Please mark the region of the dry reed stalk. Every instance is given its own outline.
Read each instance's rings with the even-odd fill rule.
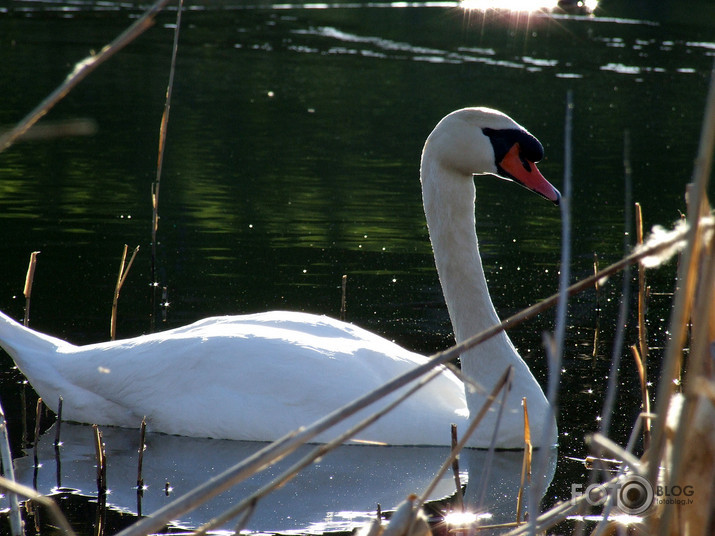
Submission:
[[[531,436],[528,413],[527,399],[522,397],[524,413],[524,436],[525,444],[520,481],[520,485],[517,497],[516,520],[517,525],[521,522],[521,517],[523,502],[523,494],[526,481],[531,479],[532,450]]]
[[[0,458],[2,462],[3,474],[7,480],[13,483],[15,482],[14,470],[5,415],[1,403],[0,405]],[[10,512],[9,519],[12,536],[20,536],[23,532],[23,522],[20,512],[17,494],[13,492],[9,492],[8,496],[10,507]]]
[[[628,305],[630,297],[630,266],[625,266],[623,272],[621,295],[615,333],[612,347],[611,360],[605,397],[600,415],[599,437],[608,436],[618,387],[618,375],[620,368],[625,329],[628,312]],[[628,251],[630,246],[628,240],[630,232],[630,214],[632,183],[632,172],[630,154],[630,134],[626,129],[623,140],[624,197],[624,252]],[[602,445],[596,441],[590,441],[591,454],[597,466],[589,479],[589,486],[595,484],[599,474],[608,469],[599,462],[603,458]],[[575,535],[580,536],[585,529],[585,524],[581,523],[576,528]]]
[[[253,514],[258,503],[258,499],[253,499],[249,504],[242,517],[237,524],[234,529],[234,535],[239,536],[244,529]]]
[[[648,355],[648,350],[646,324],[647,295],[646,278],[646,268],[643,264],[639,264],[638,269],[638,341],[640,358],[645,372]],[[637,201],[635,204],[636,228],[636,239],[638,247],[643,244],[643,226],[642,207]]]
[[[620,303],[612,349],[611,360],[611,365],[608,375],[608,381],[601,416],[599,432],[605,436],[609,434],[612,415],[618,388],[618,378],[624,342],[625,328],[627,321],[630,297],[630,265],[623,269],[623,276]],[[632,172],[630,150],[630,133],[625,130],[623,142],[623,160],[625,192],[624,221],[624,252],[629,250],[628,237],[630,233],[630,217],[632,181]],[[593,454],[598,458],[602,457],[598,451]]]
[[[102,433],[97,425],[92,425],[94,437],[94,442],[97,465],[97,487],[100,496],[106,494],[107,487],[106,484],[106,454]]]
[[[472,419],[466,431],[453,449],[448,457],[437,472],[428,486],[424,490],[417,503],[418,508],[422,507],[434,490],[442,477],[452,464],[453,461],[465,447],[469,439],[473,434],[491,406],[496,400],[497,396],[501,393],[505,397],[509,390],[513,379],[513,367],[509,366],[495,384],[490,393],[487,399],[477,414]],[[495,431],[495,436],[498,429],[498,422]],[[491,447],[490,452],[495,451]],[[503,401],[501,406],[504,406]]]
[[[34,437],[33,442],[34,464],[35,468],[39,467],[38,447],[40,436],[41,417],[43,398],[39,397],[36,404],[35,418]]]
[[[346,319],[346,293],[347,279],[347,275],[343,275],[341,285],[341,296],[340,317],[339,315],[340,320],[345,321]]]
[[[460,511],[464,511],[464,507],[462,489],[459,465],[459,457],[455,456],[452,464],[452,468],[456,491],[455,494],[455,505]],[[451,424],[450,428],[451,436],[451,448],[453,452],[456,449],[458,444],[458,432],[456,424]]]
[[[57,416],[56,425],[54,445],[55,449],[58,449],[61,443],[60,441],[61,427],[62,418],[63,402],[63,398],[61,395],[58,400],[58,408],[56,416]]]
[[[6,491],[10,494],[26,497],[32,501],[41,505],[48,509],[57,526],[62,532],[68,536],[74,536],[75,534],[72,528],[63,513],[54,500],[39,493],[33,489],[0,476],[0,488]]]
[[[45,115],[77,85],[100,65],[128,44],[153,25],[156,16],[170,0],[159,0],[146,10],[142,16],[110,43],[104,47],[96,54],[91,55],[76,64],[63,83],[57,88],[11,130],[0,135],[0,152],[4,151],[23,135],[40,119]]]
[[[670,405],[674,387],[672,381],[677,375],[681,367],[682,354],[691,306],[697,260],[693,254],[702,230],[699,215],[705,199],[712,165],[712,155],[715,144],[715,67],[711,73],[709,90],[693,177],[693,186],[689,200],[687,220],[689,224],[685,245],[677,275],[681,285],[676,292],[669,325],[670,338],[667,344],[656,399],[656,419],[651,440],[651,460],[660,460],[664,455],[666,419]],[[666,508],[661,519],[659,534],[666,535],[670,523],[672,508]],[[651,463],[648,476],[649,482],[655,482],[658,474],[658,463]]]
[[[128,247],[125,243],[120,265],[117,282],[114,291],[112,307],[110,329],[110,336],[111,340],[115,340],[116,336],[116,329],[117,315],[118,301],[121,289],[125,281],[129,271],[139,250],[139,245],[135,248],[128,263],[126,263],[126,258],[128,250]]]
[[[25,300],[25,307],[23,324],[26,328],[29,324],[29,319],[31,295],[37,261],[37,256],[41,251],[35,251],[31,253],[23,293]]]
[[[158,210],[161,179],[165,149],[166,140],[173,88],[179,35],[181,24],[181,17],[183,6],[183,0],[179,0],[177,12],[169,74],[169,79],[167,85],[164,109],[160,125],[156,177],[151,187],[152,217],[151,244],[152,244],[151,255],[151,275],[152,281],[155,291],[158,286],[156,279],[156,248],[159,217]],[[152,319],[154,316],[154,312],[152,312]]]
[[[140,426],[140,441],[138,451],[138,458],[137,481],[137,490],[138,494],[143,493],[144,483],[142,474],[143,470],[143,457],[145,449],[146,425],[146,415],[142,420]]]
[[[83,118],[74,119],[55,121],[46,121],[41,124],[36,124],[27,130],[21,135],[14,140],[19,141],[30,141],[47,140],[57,138],[73,136],[88,136],[97,133],[97,124],[93,119]],[[0,128],[0,136],[10,132],[11,128]]]
[[[667,418],[666,446],[660,465],[668,469],[662,473],[662,482],[667,486],[692,486],[694,504],[680,507],[666,502],[649,523],[650,528],[658,527],[660,534],[696,536],[706,536],[715,522],[715,506],[712,502],[712,495],[715,490],[715,400],[696,387],[708,383],[715,385],[715,374],[712,368],[715,346],[715,335],[710,330],[715,314],[711,306],[715,301],[715,258],[711,255],[715,237],[711,237],[711,242],[702,247],[697,292],[691,317],[692,331],[688,366],[680,413]]]
[[[632,344],[631,349],[637,368],[640,382],[641,396],[642,394],[641,409],[642,413],[646,415],[643,430],[643,446],[644,450],[648,450],[650,443],[651,426],[650,413],[650,398],[647,381],[645,366],[638,349],[638,346]]]
[[[537,534],[545,534],[548,529],[562,522],[569,517],[573,515],[578,515],[583,506],[587,501],[587,495],[584,494],[566,501],[559,503],[549,510],[536,517],[530,519],[528,524],[521,524],[512,531],[508,532],[505,536],[522,536],[531,532],[533,526],[535,527]],[[613,486],[617,484],[617,476],[601,484],[594,488],[593,492],[606,494]],[[493,528],[484,525],[481,529]],[[516,526],[515,522],[510,526]]]

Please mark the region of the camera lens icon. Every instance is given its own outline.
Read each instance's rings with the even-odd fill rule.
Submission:
[[[633,515],[640,515],[647,511],[653,503],[654,497],[653,488],[646,478],[636,475],[628,475],[616,492],[616,504],[619,510],[626,514]]]

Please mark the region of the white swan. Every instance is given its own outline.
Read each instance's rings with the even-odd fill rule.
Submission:
[[[63,419],[87,423],[136,427],[145,415],[150,429],[171,434],[246,440],[274,440],[302,425],[306,425],[427,359],[358,327],[318,315],[281,311],[250,315],[208,318],[181,328],[119,341],[80,346],[30,330],[0,312],[0,343],[46,403],[55,411],[60,394],[63,398]],[[498,322],[487,288],[478,249],[474,216],[474,174],[494,174],[520,183],[557,204],[561,195],[546,181],[533,164],[544,156],[540,143],[522,127],[501,112],[484,108],[466,108],[447,115],[432,131],[422,153],[421,176],[425,211],[440,279],[458,342]],[[470,412],[477,412],[485,399],[481,393],[465,391],[463,383],[447,370],[392,412],[359,435],[358,439],[397,445],[448,445],[450,422],[465,430]],[[547,423],[548,404],[539,385],[504,332],[461,356],[463,370],[490,390],[507,365],[515,366],[515,378],[499,428],[497,447],[523,448],[522,397],[527,397],[532,427],[539,429]],[[483,448],[490,444],[496,413],[492,411],[470,445]],[[333,431],[317,440],[322,441],[335,437]],[[365,410],[349,422],[367,414]]]

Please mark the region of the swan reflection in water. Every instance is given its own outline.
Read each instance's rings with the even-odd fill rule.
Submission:
[[[384,510],[394,509],[410,492],[419,494],[425,489],[449,454],[448,447],[412,447],[344,445],[326,455],[304,470],[294,479],[259,502],[246,527],[249,531],[270,532],[317,532],[353,529],[373,518],[378,502]],[[143,464],[143,479],[146,487],[141,500],[142,514],[149,515],[264,447],[267,443],[182,437],[147,432]],[[60,487],[75,489],[79,494],[97,497],[97,475],[93,428],[85,425],[62,423],[59,459],[54,448],[55,433],[54,426],[39,439],[38,450],[39,468],[35,472],[33,453],[15,460],[16,479],[31,487],[35,479],[39,493],[50,494]],[[460,457],[462,483],[468,483],[465,503],[474,507],[482,494],[482,476],[488,467],[489,477],[481,510],[490,513],[489,523],[514,521],[524,451],[497,451],[490,462],[488,451],[468,449]],[[138,506],[136,487],[138,459],[139,431],[103,426],[102,432],[107,454],[107,507],[137,514]],[[183,528],[195,528],[228,509],[279,475],[291,465],[314,449],[316,445],[305,445],[282,461],[234,487],[176,521],[176,525]],[[429,500],[444,498],[455,493],[455,484],[451,471],[442,477]],[[555,470],[556,449],[551,450],[541,497],[551,481]],[[168,494],[164,491],[167,483],[172,491]],[[233,520],[225,528],[236,526]]]

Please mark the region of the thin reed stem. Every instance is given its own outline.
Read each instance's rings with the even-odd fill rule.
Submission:
[[[58,404],[58,408],[56,416],[57,416],[56,425],[54,445],[56,449],[60,446],[61,427],[63,406],[63,397],[59,395]]]
[[[146,426],[146,415],[142,420],[140,426],[140,439],[138,451],[137,485],[137,492],[142,493],[144,488],[143,471],[143,459],[145,448]]]
[[[531,481],[532,448],[530,427],[529,423],[527,398],[523,396],[522,400],[524,415],[524,432],[525,444],[519,490],[517,497],[516,520],[517,524],[521,523],[524,490],[527,479]]]
[[[557,402],[560,381],[562,357],[567,320],[568,292],[570,276],[571,252],[571,217],[570,212],[572,173],[572,140],[574,104],[572,90],[568,90],[566,97],[564,128],[564,185],[560,203],[562,223],[562,241],[560,267],[559,290],[557,301],[556,323],[553,337],[545,335],[544,338],[549,344],[544,344],[548,359],[548,380],[547,395],[548,403],[546,424],[541,433],[541,445],[545,445],[554,432]],[[534,461],[535,469],[534,484],[530,489],[529,497],[530,519],[535,519],[539,510],[538,490],[543,488],[542,484],[548,457],[548,449],[544,448],[538,451]],[[531,529],[531,535],[535,535],[535,525]]]
[[[647,305],[646,282],[646,268],[641,263],[638,270],[638,335],[639,353],[645,371],[647,366],[648,350],[646,324],[646,311]],[[640,203],[635,203],[636,229],[636,239],[639,246],[643,244],[643,222],[642,209]]]
[[[97,425],[92,425],[93,429],[95,452],[97,464],[97,485],[99,496],[106,494],[107,487],[106,482],[106,454],[103,442],[103,436]]]
[[[125,264],[128,250],[128,247],[125,243],[120,265],[118,277],[114,292],[112,306],[110,330],[110,339],[115,341],[116,333],[117,311],[118,305],[118,301],[121,289],[127,277],[129,271],[139,250],[139,245],[135,248],[128,263]]]
[[[37,261],[37,256],[41,251],[35,251],[31,253],[23,293],[25,300],[25,307],[23,324],[27,328],[29,324],[31,296]]]
[[[341,299],[340,314],[339,319],[346,322],[346,295],[347,279],[347,275],[343,275],[341,285]]]
[[[3,473],[10,482],[15,482],[15,477],[6,421],[4,411],[0,403],[0,454],[2,462]],[[12,536],[20,536],[23,532],[23,522],[20,512],[18,498],[16,493],[11,491],[8,495],[10,506],[10,513],[9,518]]]
[[[699,146],[693,177],[694,185],[690,193],[687,220],[689,224],[687,234],[686,248],[683,252],[678,270],[678,278],[681,283],[680,288],[676,291],[669,326],[670,339],[667,344],[656,399],[656,412],[658,416],[654,424],[651,445],[651,458],[658,461],[661,457],[665,446],[665,423],[674,387],[672,381],[676,376],[680,367],[692,294],[689,289],[694,283],[694,276],[697,265],[697,259],[693,254],[701,229],[700,210],[706,195],[712,164],[712,156],[715,143],[715,63],[714,61],[706,105]],[[672,509],[666,508],[661,522],[659,535],[663,536],[667,533]],[[649,482],[656,482],[659,463],[652,463],[648,476]]]
[[[160,126],[157,162],[156,177],[151,189],[152,213],[151,246],[151,278],[153,289],[154,303],[156,291],[159,286],[156,277],[157,237],[159,218],[158,212],[160,188],[168,126],[173,88],[179,37],[181,24],[181,16],[183,8],[183,0],[179,0],[177,12],[169,74],[165,99],[165,104]],[[152,320],[155,315],[154,309],[152,312]]]
[[[608,437],[618,386],[617,380],[621,362],[625,328],[629,306],[630,294],[630,267],[625,267],[623,273],[621,296],[615,334],[613,343],[611,365],[609,372],[606,394],[601,414],[600,434]],[[625,188],[624,233],[624,251],[626,252],[630,249],[629,238],[631,227],[631,208],[632,174],[630,150],[630,133],[625,130],[624,135],[623,159]],[[601,457],[596,451],[595,456]]]
[[[464,505],[459,464],[459,458],[458,455],[454,457],[452,465],[453,476],[455,483],[455,505],[459,511],[464,511]],[[451,442],[451,449],[453,453],[456,450],[458,445],[458,430],[456,424],[451,424],[450,428]]]
[[[33,444],[34,460],[35,468],[37,468],[39,463],[38,454],[38,448],[40,436],[41,422],[42,410],[42,406],[43,402],[41,396],[36,403],[34,437]]]
[[[417,508],[421,507],[427,500],[434,490],[442,477],[451,465],[454,459],[465,447],[469,439],[473,434],[500,392],[507,394],[513,378],[513,367],[509,366],[504,372],[492,389],[477,415],[472,418],[469,426],[457,444],[436,474],[431,482],[422,493],[416,505]]]
[[[641,412],[647,415],[650,415],[650,398],[647,381],[645,366],[638,350],[638,345],[631,345],[631,349],[637,369],[639,377],[641,393]],[[646,450],[649,448],[651,427],[650,418],[646,418],[643,431],[643,449]]]
[[[113,41],[104,47],[95,55],[91,55],[76,64],[63,83],[57,88],[11,130],[0,135],[0,153],[11,146],[18,138],[24,134],[40,119],[45,115],[77,85],[100,65],[135,39],[154,24],[154,18],[170,0],[159,0],[145,11],[143,15]]]
[[[75,534],[69,523],[59,507],[54,500],[39,493],[33,489],[0,476],[0,488],[12,494],[25,497],[43,506],[49,510],[51,515],[57,526],[62,532],[68,536],[74,536]]]

